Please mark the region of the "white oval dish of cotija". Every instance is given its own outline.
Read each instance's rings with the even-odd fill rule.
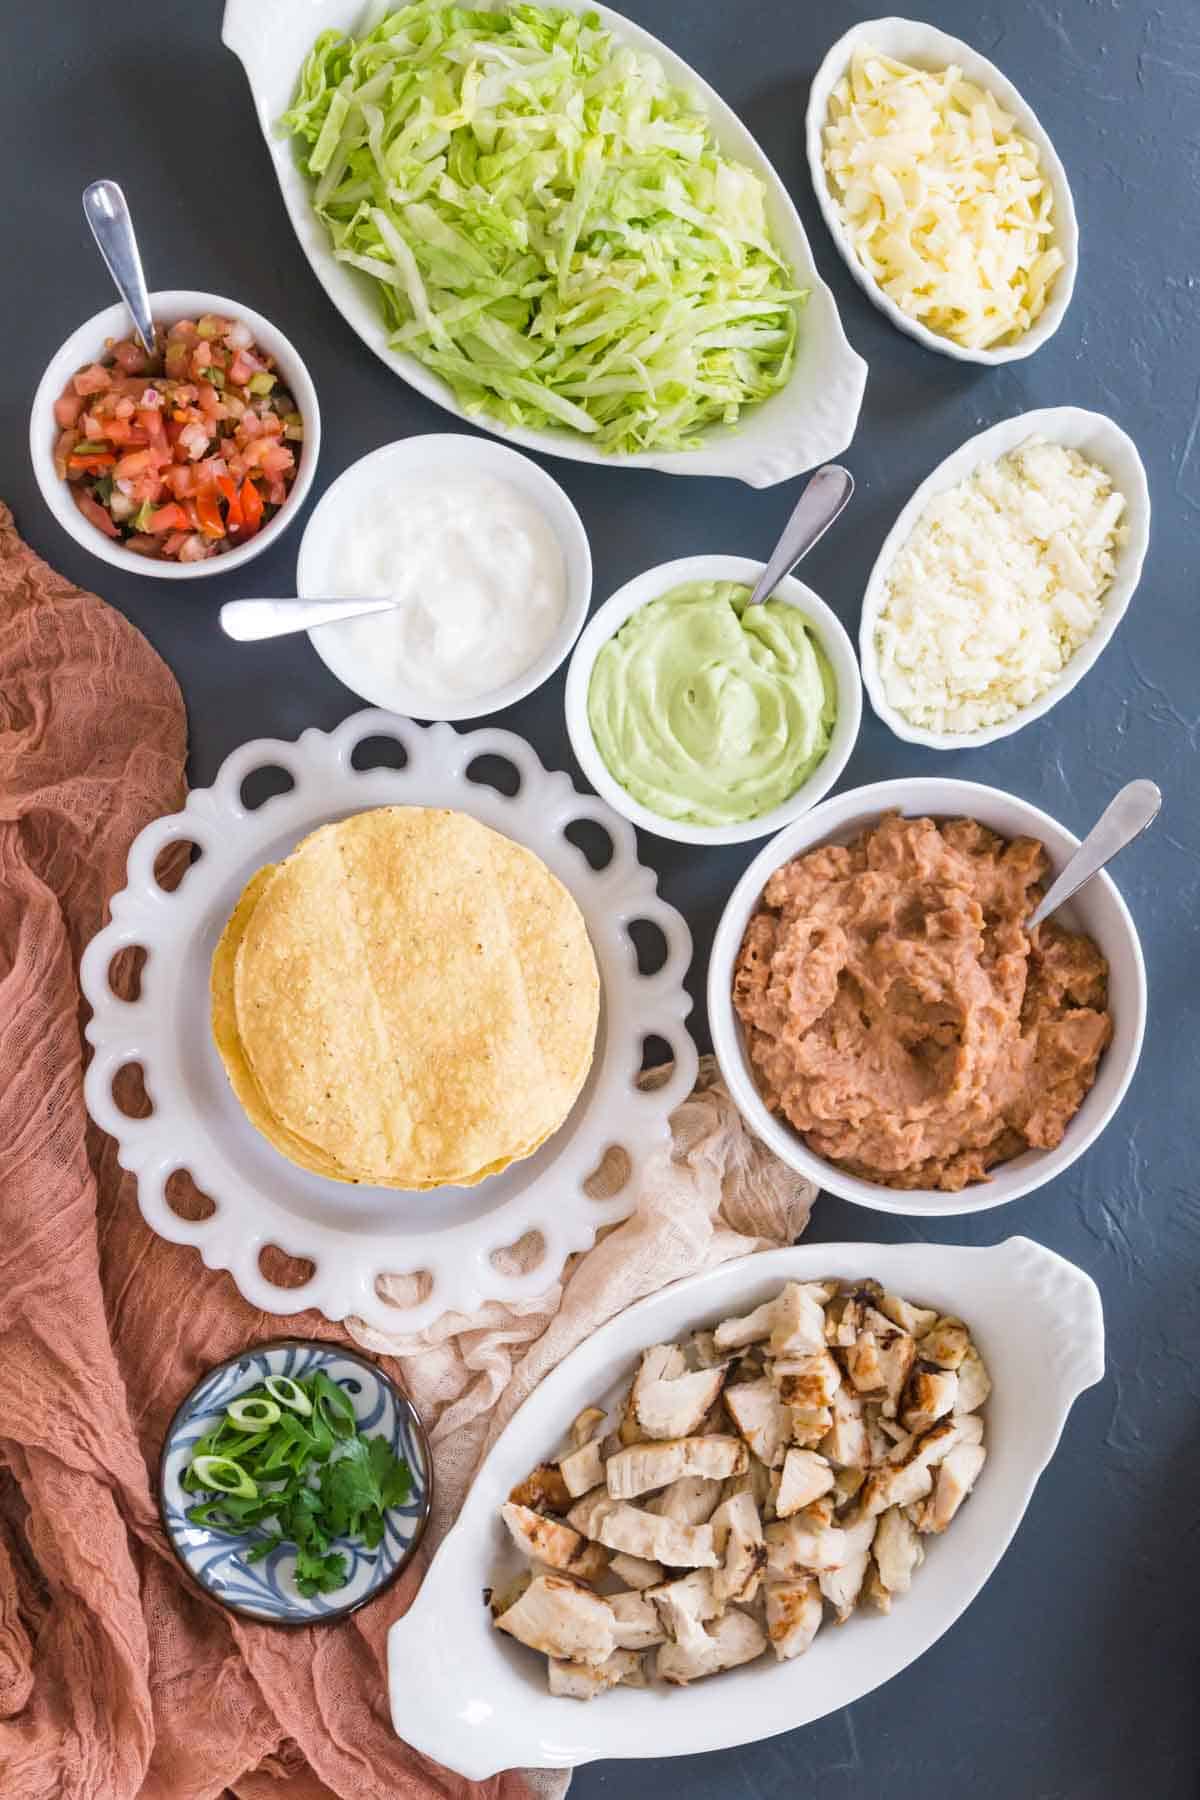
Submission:
[[[1087,1274],[1026,1238],[982,1249],[919,1243],[810,1245],[750,1256],[677,1283],[620,1314],[568,1355],[517,1412],[487,1457],[455,1526],[439,1550],[414,1604],[389,1633],[389,1680],[393,1725],[406,1742],[474,1780],[514,1766],[566,1768],[599,1758],[682,1755],[732,1747],[801,1726],[855,1701],[908,1665],[949,1628],[986,1581],[1018,1526],[1039,1476],[1053,1454],[1074,1399],[1104,1375],[1103,1324],[1099,1293]],[[616,1687],[592,1704],[565,1701],[548,1692],[544,1660],[495,1629],[484,1596],[506,1567],[520,1564],[499,1514],[512,1489],[551,1454],[585,1406],[613,1404],[627,1386],[642,1350],[752,1310],[789,1282],[830,1278],[856,1282],[873,1276],[888,1290],[966,1321],[993,1381],[985,1412],[989,1460],[976,1488],[945,1536],[934,1538],[924,1567],[886,1619],[854,1615],[842,1628],[821,1630],[808,1653],[790,1662],[765,1657],[685,1687]]]
[[[1078,266],[1078,226],[1066,172],[1045,129],[1022,95],[992,62],[965,43],[923,22],[895,16],[857,23],[832,46],[813,79],[806,117],[806,150],[817,201],[835,243],[857,283],[893,324],[931,349],[955,359],[990,365],[1028,357],[1050,338],[1058,328],[1070,302]],[[985,89],[1014,120],[1016,129],[1037,148],[1040,168],[1052,187],[1055,228],[1051,242],[1064,258],[1041,312],[1017,340],[988,347],[969,347],[925,326],[890,299],[860,260],[839,209],[824,162],[824,130],[829,121],[830,100],[837,85],[848,72],[855,53],[865,47],[923,70],[941,71],[953,63],[967,80]]]
[[[1007,736],[1048,712],[1092,667],[1115,632],[1138,584],[1150,534],[1150,501],[1145,471],[1135,444],[1116,423],[1104,415],[1070,406],[1029,411],[998,423],[966,441],[928,476],[902,509],[883,544],[867,582],[862,606],[859,647],[864,684],[875,712],[899,738],[934,749],[955,750],[977,747]],[[888,598],[889,579],[897,558],[933,499],[958,486],[987,464],[994,463],[1034,438],[1071,448],[1106,472],[1126,503],[1121,519],[1123,538],[1116,551],[1115,575],[1101,597],[1101,618],[1044,692],[1005,720],[970,731],[954,732],[926,728],[905,717],[887,697],[877,644],[879,619]]]

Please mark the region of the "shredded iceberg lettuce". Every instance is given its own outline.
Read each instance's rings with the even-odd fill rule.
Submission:
[[[304,65],[294,103],[280,123],[293,136],[337,258],[377,280],[393,346],[410,352],[447,381],[464,411],[490,413],[512,426],[578,430],[608,453],[693,448],[707,425],[736,422],[745,406],[763,400],[787,381],[794,355],[798,308],[806,298],[770,236],[759,177],[718,150],[705,117],[652,57],[621,44],[590,14],[525,4],[475,10],[423,0],[386,14],[367,36],[320,35]]]

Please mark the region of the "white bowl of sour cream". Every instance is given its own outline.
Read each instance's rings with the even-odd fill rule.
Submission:
[[[315,628],[307,635],[324,664],[352,691],[378,707],[421,719],[463,720],[498,712],[540,686],[564,660],[584,623],[591,595],[591,556],[582,521],[562,488],[526,456],[491,440],[457,434],[435,434],[396,441],[353,463],[328,489],[311,516],[298,552],[297,591],[302,598],[396,596],[397,605],[385,612]]]

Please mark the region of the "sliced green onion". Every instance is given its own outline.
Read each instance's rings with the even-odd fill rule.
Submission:
[[[145,501],[133,519],[132,527],[135,532],[146,532],[149,528],[149,521],[156,509],[155,505],[149,501]]]
[[[260,396],[269,394],[274,386],[276,379],[275,375],[267,371],[254,372],[247,384],[248,391]]]
[[[289,1377],[269,1375],[265,1378],[264,1385],[273,1399],[303,1417],[312,1414],[312,1403],[302,1387]]]
[[[82,440],[75,443],[68,454],[75,455],[85,455],[110,454],[112,447],[108,442],[101,440]]]
[[[204,376],[211,384],[219,389],[224,387],[226,376],[224,369],[216,365],[212,365],[204,371]]]
[[[227,1416],[241,1431],[262,1432],[278,1422],[281,1415],[279,1407],[273,1400],[261,1397],[246,1397],[233,1400],[226,1407]]]
[[[256,1483],[238,1463],[231,1458],[214,1455],[197,1456],[190,1467],[202,1484],[223,1494],[238,1498],[255,1499],[259,1495]]]

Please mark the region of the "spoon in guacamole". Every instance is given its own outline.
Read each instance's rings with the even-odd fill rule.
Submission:
[[[815,472],[808,482],[746,604],[753,607],[766,601],[779,583],[815,545],[844,509],[854,492],[854,480],[849,471],[838,465],[824,465]]]

